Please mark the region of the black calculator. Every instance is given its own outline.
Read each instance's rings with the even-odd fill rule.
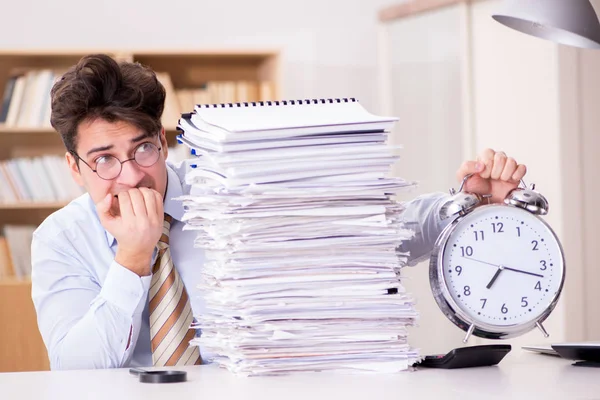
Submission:
[[[499,344],[495,345],[485,345],[457,348],[452,350],[446,354],[434,355],[428,355],[421,361],[415,364],[416,367],[437,368],[451,369],[462,368],[492,366],[498,364],[511,350],[511,345],[507,344]]]

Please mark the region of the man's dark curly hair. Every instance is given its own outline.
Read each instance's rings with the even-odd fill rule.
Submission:
[[[83,57],[75,66],[71,67],[53,87],[51,91],[51,124],[60,134],[67,151],[76,154],[78,128],[81,123],[102,119],[110,122],[125,121],[150,134],[159,132],[162,128],[161,121],[166,93],[164,88],[151,69],[138,63],[126,62],[118,63],[108,55],[95,54]]]

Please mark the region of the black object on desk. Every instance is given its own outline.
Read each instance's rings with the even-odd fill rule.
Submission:
[[[600,367],[600,343],[596,342],[585,342],[581,343],[566,343],[552,344],[551,347],[562,357],[568,359],[575,360],[574,366],[587,367]]]
[[[574,366],[583,367],[587,367],[600,368],[600,362],[588,361],[578,361],[572,364]]]
[[[499,344],[497,345],[483,345],[458,348],[452,350],[444,355],[433,355],[427,356],[420,362],[414,365],[418,367],[439,368],[450,369],[489,366],[498,364],[511,350],[511,345]]]
[[[143,383],[172,383],[185,382],[187,379],[187,372],[183,371],[169,370],[145,370],[137,368],[132,368],[128,371],[133,375],[139,376],[139,381]]]

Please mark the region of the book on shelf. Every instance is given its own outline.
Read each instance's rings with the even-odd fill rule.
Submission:
[[[53,86],[66,70],[38,69],[23,70],[17,69],[11,73],[4,86],[4,91],[0,103],[0,125],[9,128],[44,128],[51,129],[50,120],[51,109],[50,98],[50,92]],[[183,110],[192,108],[196,104],[212,104],[238,102],[250,102],[274,98],[273,84],[268,81],[251,81],[247,80],[231,81],[208,81],[197,87],[175,87],[169,73],[157,71],[157,79],[165,86],[166,97],[162,120],[165,127],[169,128],[175,126]]]
[[[11,258],[10,254],[7,240],[4,236],[0,236],[0,280],[14,276],[14,272]]]
[[[0,280],[7,278],[28,279],[31,274],[31,248],[32,236],[36,227],[32,225],[5,225],[3,229],[4,236],[0,236]]]
[[[43,155],[45,156],[16,158],[0,161],[0,204],[36,203],[65,203],[83,194],[83,189],[72,179],[64,157],[52,155]],[[178,163],[191,156],[189,149],[181,145],[169,148],[168,155],[168,160],[174,163]]]
[[[0,113],[0,123],[4,124],[8,127],[25,127],[50,128],[50,91],[53,85],[62,74],[62,70],[39,69],[41,70],[15,71],[6,82]]]
[[[82,194],[83,190],[72,179],[66,163],[63,157],[47,155],[29,158],[16,158],[0,161],[0,204],[12,204],[24,202],[66,202]]]
[[[171,96],[171,101],[168,94],[163,115],[163,121],[177,121],[184,110],[193,109],[195,105],[208,104],[218,104],[235,103],[254,102],[274,98],[274,91],[272,83],[268,81],[258,81],[241,80],[237,81],[210,81],[203,84],[198,87],[175,89],[175,96]],[[168,79],[159,77],[159,80],[168,82],[165,87],[170,86]]]
[[[168,73],[160,72],[156,73],[158,81],[165,87],[166,95],[162,117],[163,125],[167,127],[172,127],[174,123],[178,120],[180,113],[180,108],[179,101],[175,93],[175,90],[172,83],[170,75]]]

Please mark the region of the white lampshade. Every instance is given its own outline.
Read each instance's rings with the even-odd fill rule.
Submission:
[[[562,44],[578,47],[600,49],[600,24],[596,13],[589,0],[505,0],[502,8],[499,12],[492,15],[495,20],[509,27],[521,32]]]

